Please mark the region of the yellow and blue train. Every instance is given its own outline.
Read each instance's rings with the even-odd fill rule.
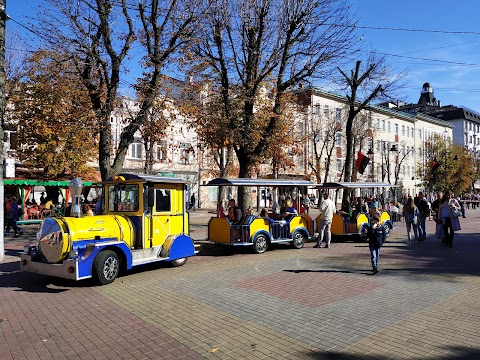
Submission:
[[[130,269],[135,266],[160,261],[168,261],[174,266],[180,266],[186,263],[187,259],[195,254],[194,242],[189,235],[189,214],[186,209],[185,193],[187,182],[181,179],[137,174],[121,174],[103,183],[104,215],[77,217],[49,217],[44,220],[37,235],[37,246],[26,246],[21,258],[21,270],[56,276],[76,280],[93,278],[101,285],[113,282],[121,271]]]

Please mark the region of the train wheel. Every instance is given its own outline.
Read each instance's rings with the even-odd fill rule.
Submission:
[[[109,250],[104,250],[99,253],[96,257],[93,264],[93,271],[95,279],[100,285],[104,285],[112,283],[118,275],[120,266],[119,261],[117,254],[113,251]]]
[[[255,240],[253,245],[253,249],[255,253],[259,254],[264,253],[267,249],[268,248],[268,244],[267,237],[264,235],[258,235]]]
[[[187,259],[189,258],[185,257],[183,258],[182,258],[171,261],[172,266],[177,267],[184,265],[187,261]]]
[[[303,247],[306,239],[305,238],[304,234],[300,232],[297,232],[294,237],[293,240],[292,245],[295,249],[299,249]]]

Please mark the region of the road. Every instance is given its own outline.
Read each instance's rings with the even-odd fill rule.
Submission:
[[[403,225],[392,231],[392,235],[382,249],[379,274],[372,276],[368,248],[365,243],[333,242],[331,249],[313,249],[313,242],[298,250],[280,245],[262,255],[255,255],[246,248],[233,254],[208,246],[198,255],[189,259],[185,266],[176,268],[156,264],[136,269],[107,286],[95,287],[88,281],[76,283],[44,276],[19,272],[18,254],[24,244],[33,239],[35,228],[25,228],[25,235],[22,239],[6,238],[5,243],[7,262],[0,264],[0,359],[334,359],[480,359],[480,284],[478,259],[480,252],[480,210],[471,210],[462,222],[462,231],[457,232],[453,249],[446,248],[432,236],[434,222],[428,222],[428,238],[424,243],[406,244],[406,231]],[[199,241],[206,236],[206,222],[211,215],[202,209],[191,213],[192,237]]]

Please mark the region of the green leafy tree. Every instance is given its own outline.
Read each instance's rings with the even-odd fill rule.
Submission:
[[[470,188],[475,178],[475,167],[474,160],[468,153],[465,147],[455,144],[439,135],[435,135],[424,144],[424,161],[418,164],[418,176],[430,191],[441,191],[448,190],[452,191],[456,194],[461,194]],[[436,162],[437,166],[433,166]]]
[[[32,54],[24,66],[25,72],[21,77],[21,81],[10,83],[8,117],[9,121],[18,128],[17,140],[14,145],[18,159],[30,168],[43,168],[46,177],[52,179],[61,178],[67,176],[74,177],[78,176],[88,179],[93,178],[96,169],[89,165],[94,159],[97,147],[95,135],[97,128],[95,114],[89,110],[89,98],[87,92],[75,74],[73,69],[61,61],[64,55],[56,52],[39,51]]]

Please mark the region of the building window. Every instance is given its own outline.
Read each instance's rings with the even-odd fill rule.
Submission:
[[[324,114],[324,118],[327,119],[329,119],[329,107],[328,105],[324,105],[324,109],[323,110]]]
[[[391,123],[389,120],[387,125],[388,127],[388,133],[392,132],[391,131]]]
[[[167,141],[161,141],[161,142],[157,144],[157,160],[163,162],[165,162],[167,159]]]
[[[342,133],[340,132],[336,132],[335,135],[335,143],[337,147],[343,146],[342,145]]]
[[[341,171],[342,173],[343,167],[343,163],[342,159],[336,159],[336,171],[340,173]]]
[[[418,131],[418,138],[421,139],[422,139],[422,131],[420,128]]]
[[[385,131],[386,129],[386,124],[385,120],[382,120],[382,130]]]
[[[370,114],[367,115],[368,121],[368,128],[372,128],[372,119]]]
[[[137,159],[142,159],[143,155],[143,146],[141,142],[137,141],[136,141],[130,145],[130,153],[132,158]]]
[[[336,108],[335,117],[336,121],[340,121],[342,118],[342,109],[340,108]]]
[[[376,128],[378,129],[382,128],[380,126],[380,120],[378,117],[376,120]]]
[[[395,134],[398,135],[399,133],[399,127],[398,123],[395,123]]]
[[[179,162],[182,163],[186,164],[190,164],[192,160],[193,150],[193,148],[190,143],[184,142],[180,142],[179,147]]]
[[[317,103],[316,105],[315,103],[315,113],[318,117],[320,115],[321,107],[321,105]]]
[[[406,126],[402,125],[402,136],[405,136],[405,127]]]

